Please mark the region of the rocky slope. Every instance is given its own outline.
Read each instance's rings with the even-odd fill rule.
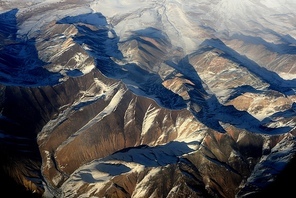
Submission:
[[[264,196],[275,185],[281,182],[282,195],[291,192],[289,183],[284,182],[285,178],[292,178],[295,172],[292,168],[295,163],[296,84],[295,77],[295,34],[291,21],[296,15],[290,8],[288,13],[274,1],[267,3],[263,1],[221,1],[204,1],[185,3],[177,1],[145,1],[132,3],[125,1],[14,1],[1,2],[0,24],[2,28],[0,32],[0,123],[1,169],[3,192],[16,196],[27,194],[31,197],[225,197],[249,197]],[[278,20],[267,14],[272,12],[280,13]],[[14,185],[18,190],[12,192],[6,189]],[[227,22],[235,15],[241,20]],[[279,23],[283,18],[286,22],[285,26]],[[223,17],[216,22],[219,13]],[[287,36],[280,29],[285,28]],[[246,11],[252,15],[246,16]]]

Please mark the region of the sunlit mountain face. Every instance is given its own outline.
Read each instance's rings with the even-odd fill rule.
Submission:
[[[190,1],[168,0],[159,1],[105,0],[5,0],[0,2],[0,165],[1,194],[9,197],[80,198],[99,197],[154,198],[205,197],[240,198],[277,196],[284,197],[293,193],[293,181],[295,177],[296,93],[296,2],[292,0],[194,0]]]

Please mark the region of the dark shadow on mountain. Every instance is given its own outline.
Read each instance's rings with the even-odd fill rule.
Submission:
[[[73,17],[67,17],[59,21],[59,23],[70,23],[75,25],[78,29],[79,33],[73,39],[78,43],[88,45],[88,52],[95,58],[96,66],[103,74],[110,78],[121,80],[126,84],[128,88],[136,94],[154,99],[160,106],[171,109],[178,109],[187,107],[185,102],[180,96],[165,88],[162,84],[162,80],[159,75],[145,70],[135,64],[117,65],[111,58],[110,50],[120,61],[123,57],[117,46],[119,39],[117,36],[110,38],[108,36],[109,29],[105,27],[107,23],[104,15],[98,14],[89,14]],[[232,106],[224,106],[220,104],[215,95],[211,93],[207,86],[198,75],[193,66],[189,62],[188,55],[177,64],[171,61],[166,61],[166,63],[184,75],[183,76],[195,84],[193,86],[188,85],[191,104],[197,104],[201,109],[198,111],[193,111],[194,115],[203,123],[210,128],[221,132],[225,132],[220,123],[228,123],[245,130],[257,133],[272,134],[286,133],[290,128],[269,129],[261,125],[261,122],[245,111],[239,111]],[[258,75],[263,80],[271,84],[271,88],[281,92],[285,87],[285,94],[294,93],[292,89],[292,82],[283,80],[276,74],[258,66],[256,63],[240,55],[236,52],[226,46],[219,40],[214,39],[203,42],[205,48],[215,47],[224,51],[227,58],[239,63],[244,66],[252,72]],[[135,36],[149,36],[148,33],[157,34],[155,36],[165,39],[165,35],[153,28],[148,28],[135,32]],[[250,90],[250,87],[238,87],[235,93],[242,93]],[[92,28],[87,25],[92,25],[97,28]],[[257,92],[254,88],[252,91]]]
[[[47,64],[42,61],[38,58],[38,53],[35,47],[35,39],[27,39],[17,38],[18,25],[16,15],[18,11],[17,9],[13,9],[13,10],[0,14],[0,37],[3,37],[3,41],[1,38],[0,49],[0,82],[3,84],[25,86],[35,86],[52,85],[58,83],[61,75],[57,73],[52,73],[42,67]]]
[[[35,193],[25,187],[22,183],[20,175],[24,175],[28,180],[37,185],[41,189],[43,189],[42,179],[43,177],[40,170],[41,164],[42,159],[40,155],[39,147],[36,140],[36,135],[29,134],[22,126],[23,131],[20,131],[20,126],[14,127],[16,128],[10,126],[18,124],[2,117],[0,119],[0,159],[1,157],[0,166],[0,175],[1,191],[1,195],[6,195],[9,197],[27,197],[33,198],[42,197],[42,193]],[[15,132],[14,130],[22,132],[21,136],[11,135]]]
[[[73,37],[74,41],[81,45],[86,44],[88,48],[86,51],[94,58],[96,62],[96,66],[97,66],[99,70],[101,66],[104,67],[104,65],[110,66],[110,55],[119,59],[122,59],[123,57],[121,53],[118,49],[117,45],[119,41],[119,37],[117,37],[115,32],[107,27],[108,24],[106,18],[100,13],[89,13],[85,14],[76,16],[69,16],[62,19],[57,22],[59,24],[70,24],[75,25],[79,32],[78,34]],[[109,30],[114,35],[113,38],[109,38],[108,34]],[[109,71],[111,76],[113,74]],[[107,74],[109,74],[107,70]]]
[[[126,76],[123,80],[127,87],[137,95],[141,95],[150,98],[154,100],[161,106],[170,109],[181,109],[186,108],[186,104],[182,97],[169,90],[162,85],[162,80],[159,75],[155,74],[156,73],[151,73],[141,68],[135,64],[126,64],[123,68],[127,70]]]
[[[13,9],[11,10],[0,14],[0,36],[5,38],[16,39],[16,35],[18,28],[17,29],[17,24],[16,15],[18,11],[18,9]],[[0,45],[2,45],[3,40],[1,38],[0,43],[1,41]]]
[[[206,85],[199,76],[192,65],[189,62],[188,55],[180,61],[178,65],[171,62],[166,63],[171,66],[183,74],[185,78],[190,80],[195,85],[187,85],[189,89],[189,93],[191,101],[191,106],[197,104],[199,107],[198,111],[194,110],[194,108],[191,108],[192,112],[198,120],[208,127],[213,129],[219,132],[225,132],[221,124],[224,123],[228,123],[238,128],[247,130],[248,131],[256,133],[273,135],[278,134],[289,132],[290,128],[289,127],[277,128],[267,128],[258,120],[246,111],[241,111],[237,110],[234,106],[225,106],[220,103],[214,94],[210,93]],[[250,87],[246,87],[241,90],[238,89],[238,92],[246,91],[246,89],[250,89]]]
[[[65,24],[77,24],[81,23],[83,26],[83,24],[87,24],[92,25],[98,27],[102,26],[106,26],[107,24],[106,18],[100,13],[89,13],[85,14],[76,16],[68,16],[58,21],[58,23]]]
[[[19,104],[28,104],[28,96],[24,90],[19,96],[11,91],[19,88],[11,88],[15,86],[28,87],[33,87],[57,84],[61,75],[50,72],[42,67],[47,64],[40,60],[35,45],[35,39],[18,38],[18,29],[17,17],[18,9],[14,9],[0,14],[0,83],[3,87],[0,92],[1,97],[6,98],[0,104],[0,109],[4,111],[5,116],[0,116],[0,151],[1,162],[0,165],[0,173],[1,191],[2,195],[8,195],[12,197],[42,197],[42,192],[33,192],[21,184],[24,182],[20,176],[21,174],[29,180],[26,184],[34,186],[36,184],[38,188],[43,189],[42,181],[43,177],[40,170],[42,158],[41,158],[38,145],[36,139],[36,135],[32,130],[37,126],[33,125],[43,119],[38,112],[36,115],[36,109],[21,105]],[[33,122],[25,122],[27,116],[35,114]],[[21,107],[16,112],[14,107]],[[3,89],[6,84],[9,88]],[[24,121],[24,126],[20,123]],[[32,184],[28,184],[31,179]]]
[[[117,45],[119,40],[114,31],[106,27],[107,23],[105,17],[99,13],[89,14],[72,17],[67,17],[59,21],[58,23],[72,24],[76,26],[79,32],[79,34],[73,38],[75,42],[89,46],[87,51],[95,60],[97,70],[98,69],[106,76],[110,78],[121,80],[125,83],[130,90],[136,94],[154,99],[160,106],[171,109],[179,109],[186,108],[186,104],[180,96],[165,88],[162,84],[162,80],[158,74],[152,73],[141,68],[135,64],[131,64],[119,65],[110,58],[114,57],[121,61],[124,58],[122,54],[118,49]],[[151,32],[157,36],[163,36],[161,32],[157,31],[152,28],[135,32],[139,35],[147,34]],[[108,32],[112,31],[113,37],[109,39]],[[86,25],[92,25],[97,28],[92,28]],[[100,21],[98,22],[91,22],[93,21]]]
[[[173,164],[177,163],[182,155],[195,151],[188,147],[188,143],[175,141],[172,141],[167,144],[158,146],[152,147],[146,145],[142,145],[137,147],[126,148],[122,150],[118,151],[107,157],[103,160],[118,160],[128,162],[134,162],[145,166],[146,167],[153,167],[164,166],[169,164]],[[189,144],[200,144],[200,142],[192,142]]]
[[[195,85],[188,85],[190,84],[185,85],[189,88],[190,91],[188,92],[190,96],[191,104],[196,104],[199,106],[200,110],[199,112],[193,111],[195,110],[192,111],[199,121],[200,121],[208,127],[218,131],[221,132],[225,132],[225,131],[221,125],[219,124],[219,120],[216,119],[211,115],[215,112],[209,112],[210,107],[208,101],[211,97],[215,97],[207,92],[205,89],[207,86],[202,80],[197,73],[195,69],[189,62],[188,56],[186,56],[177,64],[171,61],[166,61],[166,64],[172,67],[181,73],[187,79],[191,81]],[[217,99],[215,106],[220,105],[220,104]],[[202,116],[200,115],[203,114]]]
[[[88,183],[95,183],[101,181],[99,180],[94,178],[92,174],[91,173],[83,172],[85,173],[81,173],[80,176],[82,179],[84,181]]]
[[[59,24],[70,24],[75,25],[79,33],[74,36],[73,39],[78,44],[87,46],[86,50],[89,55],[94,58],[96,66],[104,75],[111,78],[120,79],[120,77],[125,75],[121,68],[110,59],[111,56],[121,60],[123,57],[121,53],[118,49],[117,44],[119,41],[119,37],[115,36],[113,38],[109,38],[108,31],[111,31],[114,36],[115,34],[114,30],[107,28],[107,21],[105,17],[100,13],[89,13],[85,14],[76,16],[69,16],[62,19],[57,22]]]
[[[291,36],[289,34],[283,35],[271,29],[266,29],[267,33],[268,31],[269,33],[274,35],[278,37],[281,42],[289,44],[296,44],[296,40]]]
[[[273,90],[275,90],[286,95],[294,95],[295,93],[296,83],[296,79],[290,80],[285,80],[280,77],[277,73],[270,71],[263,67],[262,67],[255,62],[244,56],[238,53],[232,49],[226,46],[221,40],[217,39],[209,39],[204,41],[201,45],[202,46],[211,46],[218,49],[223,51],[225,53],[220,56],[223,56],[228,59],[239,64],[241,67],[245,67],[249,71],[254,74],[264,82],[270,84],[269,88]]]
[[[134,34],[128,40],[136,39],[140,39],[142,36],[156,39],[160,42],[162,42],[161,44],[165,45],[169,45],[170,48],[171,44],[168,42],[169,40],[168,36],[162,31],[158,29],[152,27],[148,27],[148,28],[143,29],[131,32]],[[148,42],[147,42],[146,44],[152,44]],[[144,41],[142,40],[141,40],[142,42]],[[154,45],[153,47],[155,47]]]
[[[289,118],[293,119],[294,116],[296,119],[296,102],[294,102],[291,107],[291,108],[288,109],[284,111],[277,112],[268,117],[263,120],[262,121],[263,124],[267,124],[275,121],[272,120],[275,120],[280,117],[281,118]],[[293,125],[296,126],[296,124]]]
[[[123,57],[117,46],[119,39],[116,35],[114,31],[107,28],[107,22],[105,17],[100,13],[91,13],[72,17],[67,17],[57,22],[57,23],[62,24],[70,24],[75,25],[79,33],[72,38],[77,43],[81,45],[86,45],[87,47],[86,51],[94,58],[96,66],[104,75],[110,78],[119,79],[123,78],[126,74],[126,72],[122,70],[122,68],[115,63],[110,57],[115,57],[118,59],[122,59]],[[109,38],[108,31],[112,32],[114,36],[113,38]]]
[[[102,172],[108,173],[109,175],[114,176],[122,174],[130,171],[131,169],[128,167],[122,164],[116,164],[102,163],[98,163],[100,164],[96,165],[96,169]]]
[[[286,35],[281,35],[280,37],[282,42],[290,44],[296,44],[296,40],[291,36],[288,34]]]
[[[262,162],[261,165],[267,169],[262,168],[261,177],[250,181],[250,183],[245,186],[242,190],[238,192],[237,197],[255,198],[272,197],[292,197],[295,190],[294,187],[295,186],[293,180],[296,176],[296,168],[295,170],[296,160],[295,149],[291,149],[288,153],[285,150],[282,157],[279,153],[275,156]],[[278,161],[277,158],[281,158]],[[285,159],[287,160],[280,160]]]
[[[208,94],[206,90],[205,89],[207,86],[202,80],[197,73],[195,69],[189,62],[188,56],[185,56],[184,58],[180,60],[178,64],[176,64],[173,62],[169,60],[165,62],[165,63],[178,71],[184,75],[184,77],[194,83],[194,88],[198,90],[201,97],[202,98],[206,97]],[[208,87],[207,90],[209,90]]]
[[[229,38],[232,39],[237,39],[243,41],[247,43],[258,45],[262,45],[268,49],[270,51],[275,52],[279,54],[296,54],[296,46],[290,45],[292,44],[288,42],[292,39],[291,38],[285,37],[278,35],[283,43],[279,44],[270,43],[261,38],[262,37],[257,37],[249,36],[241,34],[235,34]]]
[[[76,69],[72,70],[66,71],[67,76],[72,77],[76,77],[84,75],[83,74],[80,70]]]
[[[167,35],[162,31],[153,27],[149,27],[147,28],[135,31],[132,32],[137,36],[148,36],[152,38],[157,38],[161,40],[165,40],[168,41],[169,39]]]
[[[232,90],[230,97],[227,100],[229,101],[238,97],[239,96],[244,94],[245,93],[255,93],[257,94],[264,93],[264,91],[255,89],[255,88],[249,85],[241,85],[243,86],[239,86],[235,88],[233,88],[233,92]]]
[[[275,179],[275,181],[271,183],[262,190],[262,191],[254,193],[249,196],[246,197],[250,198],[254,198],[273,197],[292,197],[295,192],[295,185],[293,181],[295,179],[296,175],[296,168],[295,170],[296,164],[296,156],[294,153],[293,157],[288,163],[283,170],[279,173]]]

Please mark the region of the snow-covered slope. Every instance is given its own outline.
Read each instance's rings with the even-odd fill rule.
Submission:
[[[181,197],[246,197],[260,192],[277,178],[296,153],[295,137],[296,117],[295,109],[296,99],[296,47],[295,2],[291,0],[259,0],[195,0],[191,1],[169,0],[153,1],[105,0],[61,0],[31,1],[9,0],[0,2],[0,123],[0,142],[4,149],[11,152],[11,156],[0,152],[4,159],[1,165],[5,178],[12,178],[30,191],[48,197]],[[15,167],[13,161],[22,162]]]
[[[138,2],[126,1],[111,1],[103,0],[92,3],[91,7],[94,11],[101,12],[114,27],[121,40],[126,40],[133,31],[150,27],[154,27],[162,30],[167,33],[175,46],[179,46],[186,50],[187,53],[195,51],[198,45],[205,38],[209,36],[230,36],[237,33],[260,37],[269,42],[279,42],[276,34],[285,35],[289,35],[293,38],[296,38],[295,26],[293,22],[296,13],[294,9],[296,3],[293,0],[280,2],[274,0],[270,1],[240,0],[230,0],[190,1],[184,2],[171,0],[169,1],[142,1]]]

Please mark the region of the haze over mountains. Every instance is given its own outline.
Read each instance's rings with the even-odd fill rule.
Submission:
[[[0,2],[0,143],[2,192],[12,196],[49,197],[258,197],[277,192],[282,196],[293,191],[292,186],[286,179],[295,177],[295,166],[296,84],[296,3],[292,0],[210,0],[192,1],[168,0],[159,1],[99,0],[76,1],[40,0],[9,0]],[[10,191],[8,187],[13,187],[16,191]]]

